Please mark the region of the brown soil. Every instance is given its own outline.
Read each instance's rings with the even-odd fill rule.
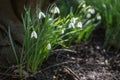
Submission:
[[[27,77],[27,80],[120,80],[120,56],[119,51],[117,51],[112,48],[107,49],[103,47],[104,37],[104,31],[103,29],[99,29],[95,31],[94,31],[92,35],[89,40],[85,44],[81,43],[80,44],[73,42],[69,49],[56,49],[52,51],[50,56],[49,57],[44,63],[38,72],[34,73]],[[12,66],[12,67],[1,69],[0,74],[0,80],[20,80],[20,78],[18,78],[17,74],[14,73],[15,67]]]

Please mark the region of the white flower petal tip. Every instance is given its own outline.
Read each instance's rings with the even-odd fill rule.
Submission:
[[[39,12],[38,18],[41,19],[41,18],[45,18],[46,17],[44,13],[43,12]]]
[[[56,14],[60,14],[60,11],[58,7],[56,6],[54,7],[50,10],[51,13]]]
[[[50,42],[47,46],[47,49],[50,50],[51,50],[51,46]]]
[[[37,34],[34,30],[31,34],[31,38],[33,38],[37,39]]]
[[[91,14],[89,12],[86,16],[87,18],[91,18]]]
[[[102,19],[100,15],[98,15],[97,18],[97,20],[101,20]]]
[[[64,34],[65,32],[65,28],[63,28],[61,32],[61,34]]]
[[[77,25],[78,28],[82,28],[83,26],[82,27],[82,22],[78,22]]]

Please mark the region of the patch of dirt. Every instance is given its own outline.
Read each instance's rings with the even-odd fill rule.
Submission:
[[[50,56],[49,57],[44,63],[38,72],[34,73],[27,77],[27,80],[120,80],[120,56],[119,52],[114,51],[113,49],[109,49],[109,50],[104,48],[103,46],[104,38],[104,31],[103,29],[99,29],[95,31],[94,31],[88,42],[84,43],[86,44],[79,43],[81,44],[76,43],[72,44],[69,49],[57,49],[52,51]],[[13,71],[11,67],[8,72],[7,70],[6,73],[0,73],[0,80],[21,80],[16,76],[15,78],[15,75],[9,75],[11,71],[12,72]],[[114,53],[116,52],[117,54]],[[10,77],[7,77],[8,76]]]

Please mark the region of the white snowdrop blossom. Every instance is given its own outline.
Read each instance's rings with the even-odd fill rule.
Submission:
[[[78,28],[82,28],[82,22],[78,22],[77,25]]]
[[[51,21],[54,19],[50,18],[47,20]]]
[[[61,32],[61,34],[64,34],[65,30],[65,28],[63,28]]]
[[[40,11],[38,17],[40,20],[43,16],[44,19],[46,17],[44,13]]]
[[[37,40],[37,34],[34,30],[31,34],[31,38],[36,38]]]
[[[70,22],[74,24],[76,23],[77,18],[71,18]]]
[[[68,28],[75,28],[75,24],[73,23],[69,23]]]
[[[86,4],[83,4],[82,7],[85,8],[86,6]]]
[[[89,13],[87,13],[86,17],[89,18],[91,18],[91,14]]]
[[[90,8],[89,10],[88,8],[88,12],[92,14],[95,14],[95,9],[94,8]]]
[[[56,6],[54,7],[50,10],[51,13],[56,14],[60,14],[60,11],[58,7]]]
[[[51,45],[50,42],[47,46],[47,49],[50,50],[51,49]]]
[[[101,16],[99,15],[97,15],[97,20],[101,20]]]
[[[64,30],[62,30],[61,34],[64,34]]]

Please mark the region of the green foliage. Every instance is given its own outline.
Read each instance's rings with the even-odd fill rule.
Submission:
[[[74,38],[77,38],[78,43],[79,42],[82,40],[87,40],[92,31],[94,30],[96,25],[99,24],[101,18],[100,17],[99,13],[97,13],[93,6],[88,5],[88,7],[85,2],[86,1],[81,1],[77,7],[71,7],[70,12],[63,16],[61,15],[61,11],[56,5],[56,4],[51,5],[45,13],[43,13],[38,7],[33,15],[30,15],[30,9],[26,9],[25,7],[25,12],[26,12],[23,17],[24,31],[25,34],[23,48],[23,52],[21,51],[22,54],[20,58],[20,62],[18,63],[20,66],[20,74],[22,75],[23,64],[25,63],[26,69],[28,73],[31,72],[33,73],[37,71],[38,69],[47,58],[50,54],[50,51],[56,47],[58,45],[60,45],[64,47],[68,47],[68,46]],[[98,17],[100,18],[97,18]],[[11,40],[11,37],[10,38]],[[13,49],[14,51],[14,48]]]
[[[76,8],[79,4],[78,0],[58,0],[57,3],[57,4],[61,11],[61,15],[64,16],[68,15],[70,12],[70,8],[72,7]],[[74,11],[75,11],[75,10],[74,9]]]
[[[85,1],[81,0],[79,0],[79,5],[76,7],[71,7],[70,12],[70,13],[67,17],[68,20],[67,21],[66,26],[69,26],[66,28],[66,32],[68,31],[72,32],[72,31],[74,32],[75,31],[74,35],[69,36],[69,38],[75,36],[74,38],[75,38],[77,37],[77,41],[80,42],[81,40],[85,40],[84,41],[88,39],[92,31],[95,29],[96,25],[98,25],[101,21],[101,17],[99,13],[97,12],[96,11],[94,7],[90,5],[87,5]],[[74,26],[71,26],[73,28],[70,28],[70,25],[72,22]],[[98,18],[99,16],[99,20]],[[71,38],[70,40],[72,40]]]
[[[15,46],[12,39],[10,31],[10,27],[8,27],[8,34],[9,40],[11,44],[11,47],[13,51],[17,64],[19,63],[19,61],[16,51]]]
[[[95,7],[100,13],[102,17],[102,21],[106,27],[106,30],[105,39],[106,37],[105,42],[106,47],[107,46],[112,45],[116,47],[119,47],[120,48],[119,44],[120,46],[120,36],[119,38],[120,32],[120,24],[119,20],[120,16],[120,4],[119,6],[120,0],[97,0],[91,1],[85,0],[90,4],[95,6]]]
[[[23,20],[25,32],[24,50],[24,54],[23,57],[24,57],[26,62],[27,62],[27,70],[30,72],[35,72],[38,68],[39,67],[40,67],[44,60],[48,57],[49,53],[49,52],[54,45],[57,44],[58,41],[61,40],[59,36],[61,30],[60,30],[57,28],[55,22],[57,21],[54,19],[54,15],[46,14],[46,16],[43,12],[39,11],[39,13],[36,13],[37,15],[30,17],[31,16],[30,14],[30,10],[26,10],[26,13]],[[23,60],[23,58],[21,59]]]

